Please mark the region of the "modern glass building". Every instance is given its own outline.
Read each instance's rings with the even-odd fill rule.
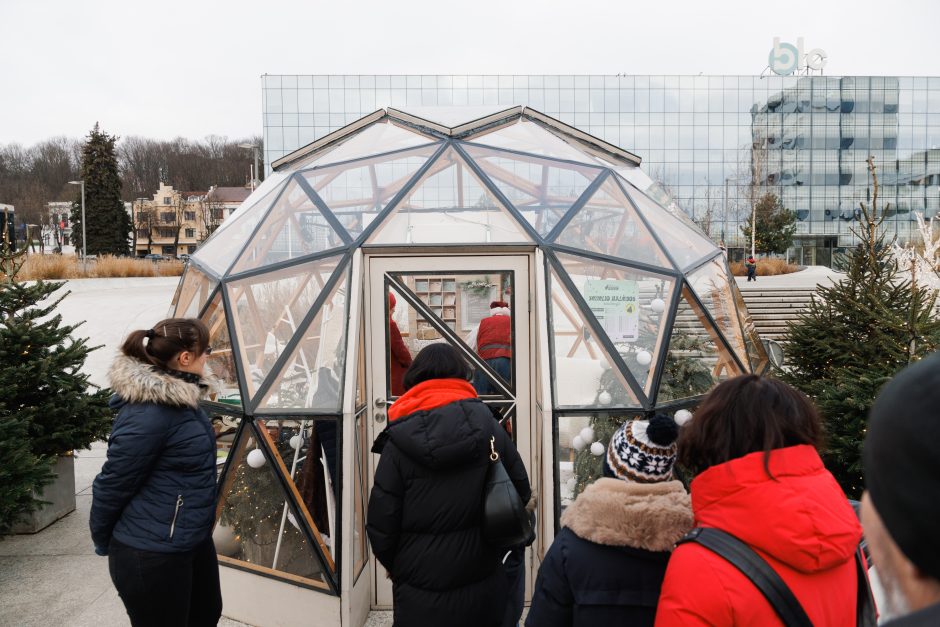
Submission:
[[[916,227],[915,211],[932,217],[940,211],[940,77],[789,76],[415,75],[266,75],[262,77],[265,163],[269,165],[279,158],[382,107],[409,109],[420,107],[525,105],[641,156],[643,171],[662,184],[680,205],[712,238],[733,248],[746,246],[740,228],[755,196],[773,191],[798,215],[798,238],[791,253],[798,263],[828,265],[835,250],[852,244],[859,203],[869,198],[871,183],[865,160],[872,154],[878,168],[881,206],[888,209],[890,229],[906,241]]]

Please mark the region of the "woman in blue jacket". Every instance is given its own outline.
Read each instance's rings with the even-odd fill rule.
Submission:
[[[210,350],[208,329],[201,321],[189,319],[166,319],[147,330],[135,330],[126,339],[109,373],[113,395],[110,404],[117,413],[112,429],[105,464],[94,482],[90,526],[96,554],[109,556],[109,571],[134,627],[154,625],[217,625],[222,607],[217,560],[211,534],[214,521],[216,490],[216,444],[210,421],[198,404],[208,388],[202,376]]]

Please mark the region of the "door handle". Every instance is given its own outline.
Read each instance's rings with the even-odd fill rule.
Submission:
[[[374,402],[374,406],[377,408],[384,408],[387,404],[386,400],[383,398],[377,398]]]

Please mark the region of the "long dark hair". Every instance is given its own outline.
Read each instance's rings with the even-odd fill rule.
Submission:
[[[151,329],[131,331],[120,348],[123,354],[145,363],[167,369],[170,360],[183,351],[193,352],[198,356],[203,354],[209,347],[209,331],[205,324],[198,319],[178,318],[171,318],[160,321]]]
[[[404,375],[403,386],[406,391],[412,387],[427,380],[452,378],[469,380],[472,373],[466,362],[457,350],[448,344],[444,343],[435,343],[427,346],[420,351]]]
[[[692,420],[681,429],[678,445],[678,457],[681,464],[697,474],[713,466],[759,451],[764,451],[764,466],[769,475],[770,452],[775,449],[802,444],[811,444],[818,448],[822,445],[823,433],[819,415],[813,404],[804,394],[779,380],[752,375],[744,375],[722,382],[708,394],[695,412]]]

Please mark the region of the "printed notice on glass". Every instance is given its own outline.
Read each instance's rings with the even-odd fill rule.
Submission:
[[[585,297],[588,305],[603,328],[613,342],[632,342],[638,340],[639,313],[638,290],[636,281],[622,280],[587,280],[585,287]]]

